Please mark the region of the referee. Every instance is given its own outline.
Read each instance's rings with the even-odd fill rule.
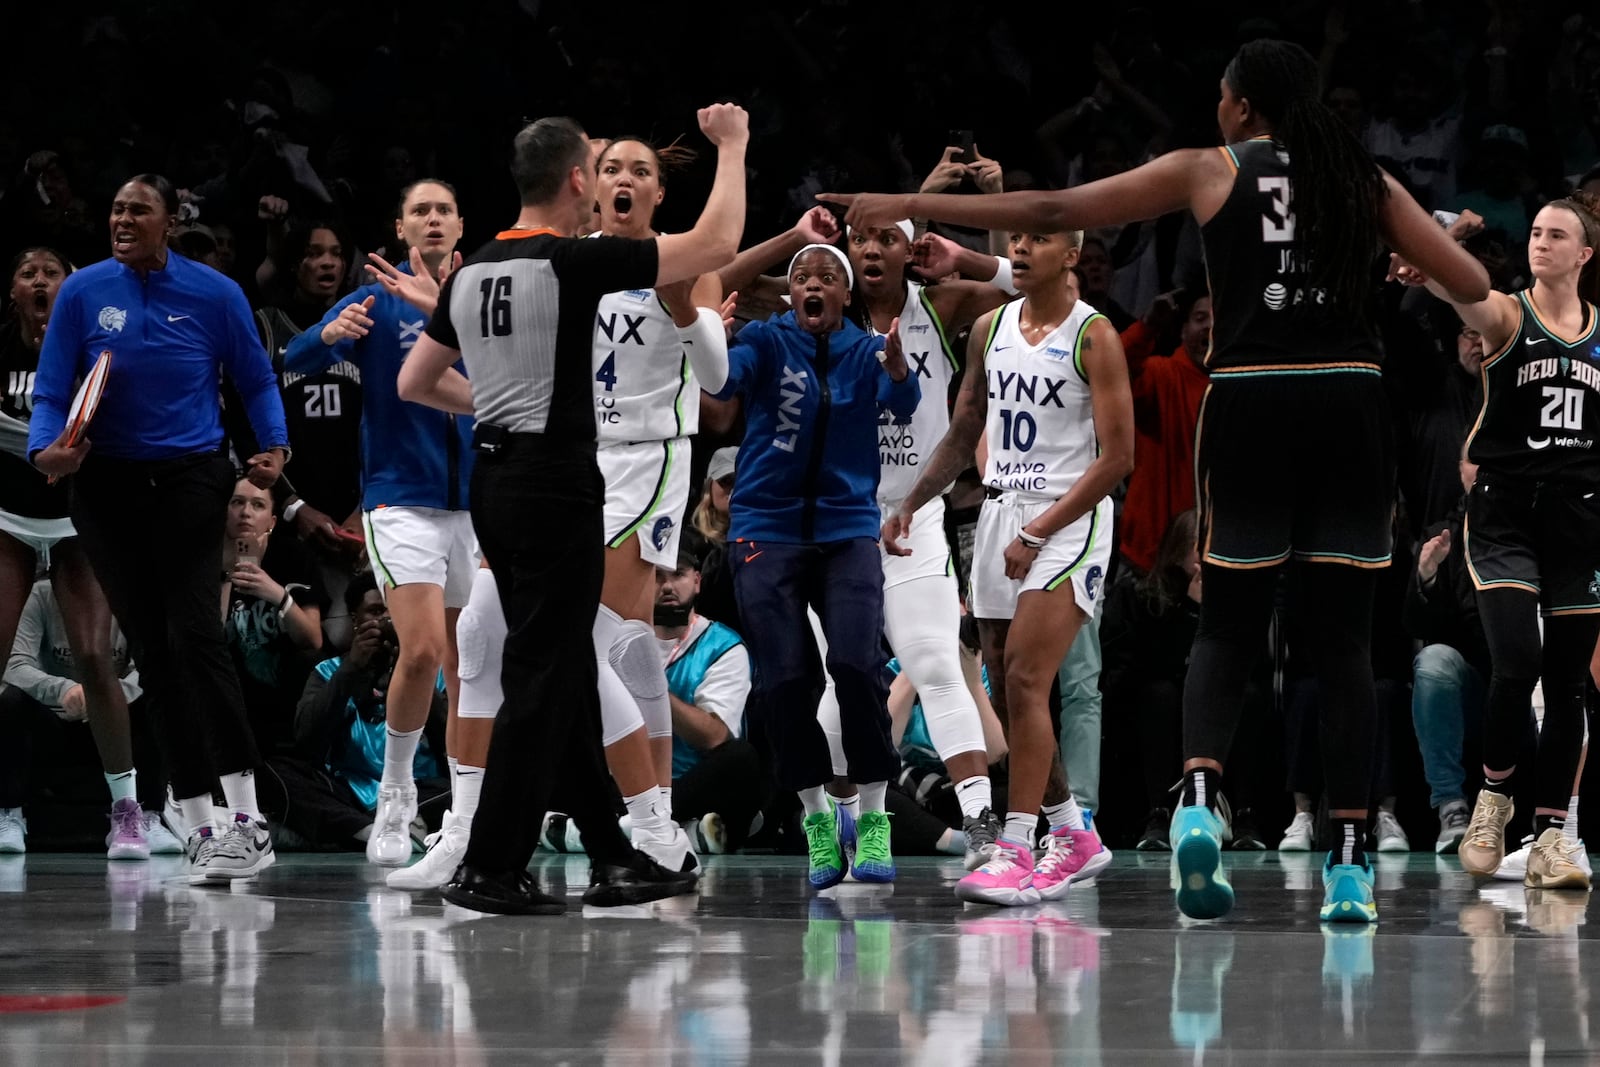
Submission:
[[[115,193],[110,216],[112,258],[75,272],[63,282],[39,359],[27,454],[36,467],[52,477],[72,476],[70,513],[82,546],[129,642],[145,688],[162,712],[160,735],[173,787],[189,831],[190,881],[199,884],[249,877],[274,862],[271,840],[257,804],[253,774],[259,759],[218,615],[225,518],[237,475],[222,446],[218,382],[223,369],[235,383],[262,451],[248,460],[247,478],[264,489],[272,486],[289,456],[278,386],[241,289],[226,277],[167,249],[178,208],[176,190],[165,177],[145,173],[128,181]],[[64,430],[76,380],[86,376],[103,350],[113,353],[106,389],[87,438],[68,448]],[[211,791],[219,777],[231,815],[226,827],[213,826]]]
[[[479,452],[470,492],[472,522],[494,575],[507,625],[502,678],[505,701],[496,720],[478,813],[463,864],[443,891],[446,899],[477,911],[558,914],[566,903],[539,890],[527,872],[544,810],[566,810],[580,827],[592,866],[585,903],[603,906],[639,903],[690,890],[694,878],[668,871],[629,845],[613,817],[601,740],[596,661],[589,625],[598,609],[604,571],[603,481],[598,468],[592,399],[592,333],[599,300],[607,292],[657,287],[718,269],[732,260],[743,228],[747,114],[736,105],[720,104],[699,111],[699,127],[719,149],[714,186],[700,219],[689,233],[639,240],[616,238],[573,239],[593,211],[593,150],[583,130],[569,118],[544,118],[524,128],[514,140],[512,170],[523,206],[517,221],[450,276],[429,326],[402,368],[398,387],[403,398],[479,418],[473,447]],[[471,383],[451,366],[462,357]]]

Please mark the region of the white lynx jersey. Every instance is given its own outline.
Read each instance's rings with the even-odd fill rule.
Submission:
[[[881,514],[890,515],[909,494],[921,473],[921,467],[949,429],[948,391],[957,366],[942,325],[923,286],[908,282],[905,305],[899,316],[898,332],[910,372],[918,376],[922,398],[909,424],[897,426],[887,411],[880,413],[879,432],[880,481],[877,495]]]
[[[608,294],[600,299],[594,333],[593,364],[593,391],[599,444],[665,440],[696,434],[698,428],[699,390],[676,326],[652,289],[638,289]]]
[[[1022,300],[997,308],[985,346],[988,458],[983,481],[992,488],[1040,498],[1059,498],[1080,478],[1098,454],[1089,383],[1079,355],[1083,335],[1093,321],[1104,317],[1080,299],[1062,323],[1035,346],[1025,342],[1019,324]]]

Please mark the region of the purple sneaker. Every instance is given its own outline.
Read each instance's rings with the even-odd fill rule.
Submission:
[[[111,827],[106,839],[108,859],[147,860],[150,856],[150,846],[144,830],[144,814],[136,798],[125,798],[113,804],[110,814]]]

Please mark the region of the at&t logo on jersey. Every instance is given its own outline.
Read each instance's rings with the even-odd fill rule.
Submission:
[[[128,311],[112,306],[106,306],[99,310],[98,324],[100,328],[109,332],[119,332],[124,329],[128,316]]]

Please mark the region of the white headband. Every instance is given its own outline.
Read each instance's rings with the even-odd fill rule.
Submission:
[[[792,276],[796,264],[800,258],[811,252],[822,251],[830,254],[836,258],[842,266],[846,275],[847,287],[852,288],[854,283],[853,272],[845,253],[836,247],[829,245],[817,243],[807,245],[797,252],[790,262],[785,277]]]
[[[915,231],[913,223],[908,219],[903,219],[893,225],[902,232],[909,243],[915,240]],[[850,227],[846,227],[846,236],[853,231]]]

